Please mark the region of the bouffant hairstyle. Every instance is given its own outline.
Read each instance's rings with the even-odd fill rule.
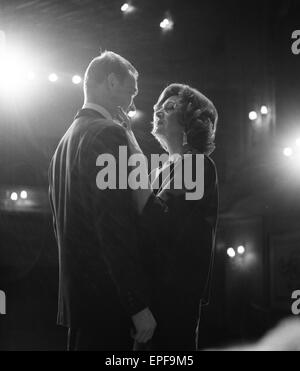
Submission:
[[[177,96],[180,98],[179,119],[180,124],[182,125],[187,136],[187,144],[191,149],[203,154],[210,155],[215,149],[215,140],[218,118],[218,113],[213,103],[205,96],[197,90],[187,85],[179,84],[171,84],[161,94],[154,108],[155,110],[159,110],[166,100],[173,96]]]

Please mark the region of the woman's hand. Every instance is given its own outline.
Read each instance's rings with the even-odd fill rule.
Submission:
[[[126,113],[123,109],[123,108],[119,106],[118,109],[118,114],[124,128],[128,130],[128,131],[132,131],[132,124],[130,119]]]

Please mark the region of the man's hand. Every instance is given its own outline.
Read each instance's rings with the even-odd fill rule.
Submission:
[[[156,321],[151,312],[149,308],[147,308],[133,316],[132,317],[136,332],[133,336],[135,341],[142,344],[146,343],[151,340],[154,334],[155,328],[156,330],[157,325]]]

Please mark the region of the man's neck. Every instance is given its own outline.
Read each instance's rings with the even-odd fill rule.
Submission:
[[[109,112],[113,119],[116,119],[117,117],[117,113],[116,109],[114,109],[108,104],[103,101],[97,101],[90,99],[86,99],[84,102],[84,104],[94,104],[102,107]]]

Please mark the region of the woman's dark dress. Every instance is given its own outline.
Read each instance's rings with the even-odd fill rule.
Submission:
[[[196,330],[200,315],[200,304],[208,301],[218,213],[218,184],[216,168],[214,162],[206,155],[204,161],[204,196],[201,200],[193,201],[186,201],[185,194],[175,195],[168,194],[164,201],[153,194],[145,207],[142,219],[142,250],[146,268],[152,280],[152,288],[153,304],[151,308],[157,321],[158,326],[152,341],[151,350],[175,351],[196,350]],[[195,162],[193,157],[193,167]]]

